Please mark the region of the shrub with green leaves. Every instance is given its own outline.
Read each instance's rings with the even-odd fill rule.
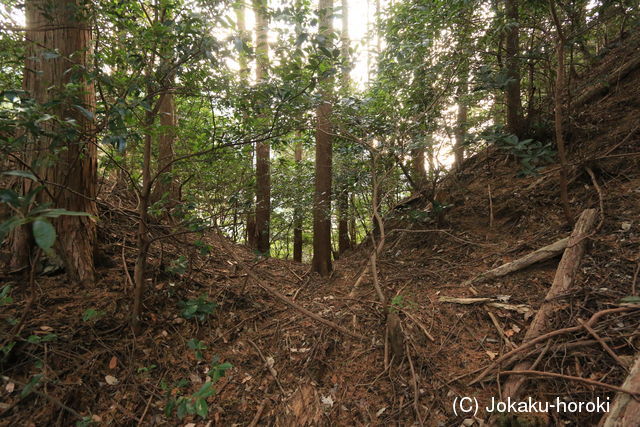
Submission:
[[[45,188],[40,184],[30,191],[25,195],[21,195],[11,189],[0,189],[0,203],[5,203],[14,214],[7,220],[0,224],[0,242],[2,242],[14,228],[27,224],[31,224],[33,236],[36,244],[47,254],[52,254],[52,248],[56,238],[56,231],[50,220],[64,215],[69,216],[91,216],[87,213],[70,211],[63,209],[52,208],[50,203],[45,203],[37,204],[35,196]],[[5,175],[14,176],[28,179],[38,182],[37,177],[28,171],[15,170],[2,173]]]
[[[503,135],[497,139],[497,145],[502,149],[517,157],[520,163],[521,167],[519,174],[523,176],[534,175],[539,171],[540,167],[553,161],[555,152],[551,143],[545,143],[531,139],[525,139],[521,140],[515,135],[512,134],[508,135]]]
[[[218,363],[219,360],[216,356],[211,363],[211,368],[207,375],[210,377],[210,380],[204,383],[197,392],[186,396],[180,394],[180,389],[187,385],[189,381],[183,380],[178,383],[174,389],[177,389],[177,396],[169,398],[165,410],[165,414],[168,418],[174,413],[181,420],[188,415],[196,415],[204,419],[208,414],[208,404],[207,399],[215,394],[216,390],[212,387],[219,379],[225,375],[226,371],[233,367],[230,363],[226,362],[221,364]],[[171,390],[165,385],[163,387],[170,396]]]
[[[181,310],[181,316],[188,320],[195,318],[199,321],[204,321],[206,316],[212,314],[217,306],[215,303],[208,301],[204,294],[196,299],[192,299],[184,301],[179,301],[179,307]]]

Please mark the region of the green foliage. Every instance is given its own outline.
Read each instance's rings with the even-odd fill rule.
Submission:
[[[187,265],[188,261],[186,257],[181,254],[178,258],[171,261],[169,266],[166,267],[166,271],[173,274],[177,275],[181,275],[185,273],[187,269]]]
[[[10,295],[11,290],[11,286],[9,285],[4,285],[0,290],[0,306],[2,306],[10,304],[13,302],[13,298]]]
[[[187,343],[188,348],[194,350],[196,360],[201,360],[203,357],[202,350],[208,349],[207,348],[204,344],[204,343],[196,339],[192,338]]]
[[[10,210],[15,214],[8,219],[0,224],[0,242],[4,240],[13,229],[22,225],[31,223],[34,240],[39,247],[44,251],[48,253],[52,253],[52,248],[56,238],[56,232],[54,226],[50,223],[50,219],[57,218],[63,215],[70,216],[90,216],[87,213],[70,211],[63,209],[51,208],[51,203],[45,203],[37,204],[35,200],[37,194],[41,192],[45,187],[41,185],[37,185],[24,196],[11,189],[0,189],[0,203],[7,205]],[[4,175],[20,177],[38,182],[37,178],[30,172],[19,170],[3,172]]]
[[[104,312],[97,310],[93,308],[90,308],[84,311],[82,318],[83,322],[89,322],[98,320],[98,319],[104,315]]]
[[[39,385],[41,380],[43,376],[43,374],[36,374],[38,375],[34,375],[24,387],[21,392],[20,395],[21,398],[24,398],[30,394],[34,389],[36,387]]]
[[[207,399],[215,394],[216,390],[212,387],[219,379],[225,375],[226,371],[232,368],[231,363],[226,363],[218,364],[215,357],[208,374],[211,379],[203,384],[198,391],[190,395],[182,395],[181,391],[189,382],[185,380],[181,380],[171,391],[165,384],[163,388],[167,391],[169,396],[165,410],[165,415],[169,418],[173,413],[181,420],[188,415],[196,415],[204,419],[208,414],[208,406]]]
[[[35,335],[31,335],[27,338],[27,342],[34,344],[44,343],[54,341],[58,338],[56,334],[54,334],[50,333],[43,336]]]
[[[184,301],[180,301],[178,305],[181,310],[181,316],[188,320],[195,318],[199,321],[204,321],[205,317],[213,313],[217,306],[215,303],[208,301],[206,295],[202,295],[196,299],[192,299]]]
[[[215,383],[221,378],[225,376],[227,370],[231,369],[234,366],[228,362],[219,363],[219,356],[214,356],[210,365],[210,371],[206,374],[210,377],[212,382]]]
[[[138,368],[137,371],[139,373],[146,374],[157,368],[157,365],[153,364],[151,364],[151,365],[143,367]]]
[[[544,143],[531,139],[520,140],[516,135],[510,134],[499,134],[494,136],[496,144],[502,149],[518,158],[521,166],[519,174],[523,176],[530,175],[534,175],[539,171],[540,167],[553,161],[555,152],[551,143]]]
[[[628,296],[623,298],[619,301],[622,303],[633,304],[640,304],[640,297],[638,296]]]

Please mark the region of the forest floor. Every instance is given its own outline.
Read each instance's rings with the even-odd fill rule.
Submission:
[[[27,315],[14,348],[2,363],[3,380],[0,392],[0,425],[71,425],[80,413],[103,425],[412,425],[483,425],[488,414],[456,416],[451,407],[456,396],[476,397],[484,406],[501,393],[497,369],[475,385],[468,385],[476,374],[522,341],[532,316],[542,304],[558,264],[558,257],[498,279],[469,286],[464,281],[570,234],[558,202],[557,165],[547,165],[537,177],[518,177],[519,164],[492,148],[467,160],[463,172],[446,180],[448,207],[442,224],[387,218],[387,241],[378,262],[380,284],[398,311],[405,339],[405,358],[388,365],[385,360],[385,309],[378,301],[369,272],[357,288],[353,288],[373,248],[365,242],[336,261],[334,274],[327,280],[309,272],[309,265],[276,259],[258,259],[249,248],[229,243],[212,233],[203,240],[212,250],[204,255],[189,234],[155,245],[150,261],[150,277],[144,302],[143,331],[136,337],[128,326],[132,290],[125,269],[132,275],[135,258],[135,202],[121,190],[105,188],[101,196],[99,234],[102,255],[96,287],[81,290],[70,287],[63,274],[38,274],[31,291],[21,276],[1,275],[2,284],[12,284],[14,303],[4,306],[2,317]],[[601,227],[592,235],[574,287],[553,314],[549,330],[578,325],[600,310],[620,306],[621,298],[637,294],[640,239],[640,68],[573,115],[570,151],[570,203],[576,215],[586,208],[604,208]],[[603,317],[596,330],[626,366],[621,366],[585,331],[557,336],[544,350],[521,355],[538,361],[536,369],[621,385],[638,349],[640,309]],[[565,379],[530,377],[525,391],[537,400],[589,401],[614,396],[611,391]],[[208,398],[208,418],[166,416],[165,409],[172,398],[194,395],[206,380],[213,359],[234,365],[215,385],[216,395]],[[363,341],[335,330],[282,303],[258,286],[256,278],[304,308],[367,338]],[[595,425],[602,414],[549,414],[533,420],[531,425]],[[213,313],[200,321],[183,319],[179,303],[203,295],[218,305]],[[489,297],[509,309],[483,304],[467,305],[443,302],[441,297]],[[164,268],[181,255],[188,259],[184,274],[167,273]],[[21,400],[20,390],[36,375],[42,375],[35,391]],[[613,65],[610,54],[591,75],[605,76]],[[202,342],[201,359],[188,343],[192,338]],[[621,47],[614,54],[638,55],[637,48]],[[593,170],[598,192],[586,168]]]

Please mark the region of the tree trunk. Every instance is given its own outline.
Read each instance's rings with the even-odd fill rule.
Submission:
[[[349,235],[349,194],[348,187],[343,176],[337,197],[338,223],[338,254],[340,255],[352,247]],[[350,85],[350,72],[351,66],[350,61],[349,13],[349,7],[348,0],[342,0],[342,10],[341,49],[344,65],[341,76],[341,84],[343,92],[348,93]]]
[[[412,178],[417,187],[423,191],[427,185],[428,179],[425,167],[425,149],[421,147],[411,150],[412,164],[411,163],[413,174]]]
[[[254,193],[254,189],[247,189],[245,203],[246,213],[245,232],[246,244],[252,248],[257,248],[255,220]],[[234,4],[239,34],[238,35],[243,42],[248,44],[250,41],[250,35],[246,30],[245,7],[244,3],[240,2]],[[244,52],[240,52],[238,61],[240,70],[240,77],[245,85],[249,84],[248,79],[250,71],[247,56]],[[253,170],[253,148],[251,148],[248,158],[248,168]]]
[[[549,0],[549,5],[553,20],[556,26],[557,36],[557,70],[555,94],[555,116],[554,114],[556,140],[560,165],[559,175],[560,195],[561,204],[565,218],[566,224],[571,225],[573,218],[569,204],[568,193],[567,162],[564,138],[564,127],[565,81],[564,51],[565,39],[561,24],[558,18],[553,0]]]
[[[91,64],[92,35],[90,25],[87,21],[89,14],[83,3],[75,0],[60,0],[53,3],[43,0],[30,0],[26,2],[25,16],[28,30],[26,36],[28,42],[23,86],[39,104],[59,101],[53,112],[62,120],[74,119],[77,124],[70,136],[61,141],[42,136],[32,143],[33,154],[29,160],[41,179],[54,184],[46,186],[49,191],[40,193],[40,202],[51,202],[54,207],[97,215],[95,199],[97,188],[97,150],[93,117],[95,106],[94,86],[84,75],[74,70],[84,70]],[[57,231],[56,249],[63,261],[71,281],[84,285],[92,284],[95,278],[94,255],[96,240],[96,226],[93,218],[78,216],[62,216],[53,221]],[[79,89],[73,93],[60,93],[71,81],[79,85]],[[50,155],[55,152],[54,144],[61,148],[52,164]],[[65,134],[49,125],[48,131],[55,135]],[[56,52],[59,56],[52,58],[43,56],[44,52]]]
[[[506,38],[506,52],[505,63],[507,76],[509,80],[506,86],[506,107],[507,111],[506,118],[506,127],[509,132],[521,137],[523,133],[522,127],[520,83],[519,37],[519,21],[518,0],[505,0],[505,13],[507,21],[510,26]]]
[[[332,145],[331,124],[330,120],[332,109],[330,98],[332,90],[332,82],[329,78],[321,82],[322,88],[322,102],[317,108],[316,148],[315,159],[315,187],[313,217],[313,250],[312,269],[322,276],[327,276],[332,272],[331,247],[331,199],[332,177]],[[325,42],[330,39],[332,31],[333,0],[319,0],[320,32],[325,38]]]
[[[302,239],[303,215],[301,206],[297,205],[294,207],[294,211],[293,250],[293,260],[297,262],[302,262],[302,255],[303,243]],[[297,166],[299,166],[302,160],[302,140],[297,140],[295,147],[294,158]]]
[[[338,217],[338,254],[342,254],[352,247],[349,235],[349,194],[346,189],[342,189],[338,195],[337,201]]]
[[[617,393],[609,412],[604,415],[598,426],[603,427],[622,427],[627,426],[640,425],[640,402],[635,399],[627,393]],[[623,384],[622,388],[640,393],[640,355],[638,355],[630,372]]]
[[[357,243],[357,235],[356,216],[355,201],[355,197],[352,192],[350,195],[349,209],[350,207],[349,216],[350,214],[349,223],[349,227],[350,243],[353,248]]]
[[[271,207],[270,192],[271,188],[270,167],[270,146],[267,140],[256,143],[256,198],[255,221],[255,230],[257,249],[261,254],[268,256],[270,247],[270,219]],[[269,62],[268,55],[268,43],[267,0],[254,0],[253,3],[256,19],[256,54],[257,58],[256,77],[258,84],[264,81],[267,75]]]
[[[454,170],[460,170],[464,159],[464,145],[466,137],[467,117],[467,108],[465,96],[467,93],[467,76],[462,76],[458,89],[457,98],[458,109],[457,113],[455,133],[454,159]]]
[[[131,323],[135,332],[139,334],[139,325],[142,309],[142,301],[146,287],[145,278],[148,253],[151,242],[148,233],[148,208],[150,203],[151,189],[151,159],[152,143],[151,128],[155,120],[156,113],[152,111],[147,111],[145,119],[145,124],[146,132],[143,149],[142,182],[142,188],[140,192],[140,200],[138,204],[138,211],[139,221],[137,235],[137,244],[138,254],[134,269],[134,293]],[[162,105],[165,94],[161,94],[158,102]]]
[[[167,206],[173,206],[178,200],[176,181],[172,175],[172,166],[174,159],[174,153],[175,131],[177,125],[174,95],[172,89],[168,89],[165,93],[161,104],[158,113],[160,117],[160,123],[161,127],[158,139],[158,175],[151,202],[153,203],[161,200],[164,195],[167,199]]]

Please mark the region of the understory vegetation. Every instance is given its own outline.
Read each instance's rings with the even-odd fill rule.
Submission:
[[[640,179],[637,154],[640,147],[640,7],[637,0],[368,0],[216,1],[194,0],[0,0],[0,333],[0,422],[9,425],[320,425],[532,425],[640,423],[622,396],[640,397],[640,364],[637,359]],[[585,401],[614,396],[616,410],[606,413],[549,414],[526,419],[516,415],[452,413],[452,396],[556,398]],[[538,391],[531,383],[546,380]]]

